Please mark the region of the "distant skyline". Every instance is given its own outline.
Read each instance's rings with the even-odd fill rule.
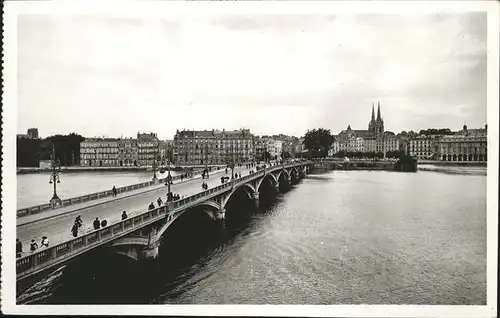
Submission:
[[[37,127],[42,137],[73,132],[86,136],[133,137],[139,132],[156,132],[161,139],[172,139],[177,129],[232,129],[248,128],[256,135],[288,134],[300,137],[309,129],[323,127],[336,134],[350,125],[354,129],[367,129],[373,103],[379,102],[386,129],[395,132],[433,128],[461,129],[464,123],[473,128],[485,127],[486,118],[486,13],[461,13],[440,15],[422,14],[375,15],[233,16],[187,20],[185,16],[176,20],[117,18],[98,16],[56,16],[42,15],[20,16],[18,22],[18,108],[17,133],[24,134],[28,128]]]

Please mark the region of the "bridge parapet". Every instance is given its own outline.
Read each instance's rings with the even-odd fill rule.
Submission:
[[[293,167],[312,163],[310,162],[295,162],[290,164],[276,165],[254,173],[196,194],[174,202],[169,202],[165,205],[145,212],[127,219],[119,221],[101,229],[90,232],[82,236],[39,251],[16,260],[16,280],[23,279],[74,257],[82,254],[98,246],[111,242],[116,239],[132,233],[141,228],[163,219],[167,216],[171,219],[179,215],[184,210],[190,207],[201,203],[209,198],[211,198],[242,185],[248,182],[280,169]]]

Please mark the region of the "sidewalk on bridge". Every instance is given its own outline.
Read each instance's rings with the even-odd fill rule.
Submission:
[[[99,205],[111,202],[125,198],[149,192],[163,188],[167,189],[164,183],[159,183],[158,185],[152,186],[146,188],[142,188],[126,192],[122,195],[119,194],[115,197],[106,197],[82,203],[72,205],[54,210],[41,212],[36,214],[25,216],[17,219],[17,226],[20,226],[32,223],[44,219],[48,219],[59,216],[65,214],[70,213],[89,208]],[[193,178],[187,179],[181,182],[175,182],[174,184],[184,183],[201,178],[201,175],[195,175]],[[211,175],[216,174],[224,172],[224,168],[210,173]]]

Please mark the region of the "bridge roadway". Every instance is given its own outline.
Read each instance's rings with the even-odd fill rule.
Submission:
[[[129,218],[137,214],[144,213],[152,201],[158,207],[156,200],[161,197],[164,203],[166,199],[167,187],[164,185],[155,190],[141,193],[131,196],[117,199],[112,197],[104,203],[89,207],[82,210],[78,204],[73,206],[74,210],[48,218],[43,212],[32,216],[40,219],[28,223],[20,224],[18,218],[17,233],[17,237],[23,244],[23,256],[30,254],[29,250],[31,239],[35,239],[40,249],[40,243],[42,236],[47,236],[51,246],[73,239],[71,232],[71,228],[77,215],[81,215],[84,225],[84,232],[89,232],[93,230],[92,223],[97,216],[101,220],[106,220],[109,225],[121,220],[121,214],[125,210]],[[202,180],[200,177],[171,185],[171,192],[179,194],[181,197],[193,195],[202,191],[201,185],[204,180],[210,188],[221,185],[220,176],[231,176],[231,169],[228,169],[228,174],[226,175],[224,169],[210,173],[209,178]],[[248,169],[243,166],[234,168],[234,173],[241,173],[242,177],[248,175],[250,170],[257,170],[254,168]]]

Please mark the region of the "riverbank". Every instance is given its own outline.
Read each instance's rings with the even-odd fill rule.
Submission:
[[[112,167],[92,167],[74,166],[69,167],[60,167],[60,171],[64,173],[79,172],[140,172],[153,171],[152,167],[140,166],[134,166]],[[17,174],[22,174],[39,173],[50,172],[53,170],[50,168],[26,167],[18,167],[16,171]],[[170,169],[173,171],[181,171],[185,169],[198,168],[202,168],[206,166],[192,166],[174,166]],[[221,167],[219,166],[207,166],[211,168]],[[157,169],[158,170],[162,169],[166,170],[165,166]]]
[[[485,167],[487,166],[487,162],[467,161],[444,161],[424,160],[418,160],[418,165],[427,165],[448,166],[472,166]]]
[[[389,171],[412,172],[417,172],[417,164],[415,160],[409,157],[401,160],[387,159],[380,160],[364,159],[355,159],[347,161],[334,161],[328,160],[315,162],[312,168],[312,172],[317,173],[323,173],[332,170],[366,170]]]
[[[60,172],[120,172],[137,172],[152,171],[151,167],[135,167],[60,167]],[[17,168],[17,174],[41,173],[47,172],[51,172],[53,170],[50,168],[38,168],[34,167],[32,168]]]

